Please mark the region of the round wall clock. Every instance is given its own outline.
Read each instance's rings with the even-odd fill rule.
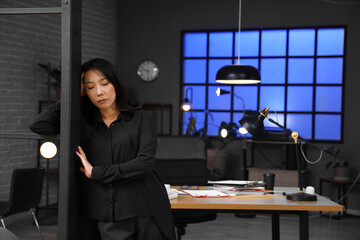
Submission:
[[[157,65],[152,61],[151,60],[148,60],[144,61],[139,65],[137,70],[137,74],[140,78],[146,82],[150,82],[158,78],[159,74],[159,69]]]

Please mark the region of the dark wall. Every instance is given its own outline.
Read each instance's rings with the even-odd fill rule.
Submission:
[[[148,0],[138,0],[119,4],[119,33],[117,63],[120,69],[122,78],[130,89],[137,93],[136,97],[139,101],[171,103],[174,109],[173,118],[174,134],[178,134],[178,111],[180,103],[180,68],[181,30],[214,29],[236,29],[238,21],[238,0],[186,0],[182,1]],[[360,86],[357,73],[360,60],[360,4],[352,5],[336,4],[323,0],[305,0],[301,1],[287,0],[244,0],[242,5],[242,28],[277,28],[283,27],[347,25],[347,32],[345,70],[345,100],[344,143],[340,145],[350,160],[351,176],[355,177],[360,169],[360,162],[357,149],[358,145],[357,136],[360,132],[358,121],[360,114],[355,108],[358,101],[358,90]],[[149,83],[142,82],[136,75],[137,66],[143,59],[151,59],[158,63],[160,70],[160,77],[155,82]],[[309,183],[318,189],[318,182],[320,177],[333,175],[333,171],[323,169],[327,161],[326,157],[318,164],[309,166]],[[356,213],[360,214],[360,204],[359,187],[355,187],[349,198],[349,208],[356,209]],[[319,157],[318,152],[309,150],[309,160],[315,160]],[[229,151],[236,151],[237,147],[228,146]],[[324,144],[320,146],[329,146]]]
[[[38,112],[39,100],[47,99],[47,74],[37,64],[50,62],[54,66],[58,67],[61,59],[61,17],[57,15],[7,16],[1,15],[0,21],[0,131],[29,132],[28,127],[30,121]],[[96,57],[104,57],[115,63],[116,56],[117,12],[117,0],[98,1],[94,0],[83,0],[82,24],[82,43],[83,61]],[[36,167],[37,163],[38,148],[36,140],[17,140],[0,139],[0,200],[8,200],[8,192],[10,187],[11,173],[14,168]],[[61,1],[57,0],[48,1],[36,0],[31,1],[21,0],[1,0],[0,8],[31,7],[53,7],[60,6]],[[56,183],[51,181],[51,199],[56,201]],[[52,85],[50,99],[56,100],[55,89]],[[51,167],[57,168],[57,157],[51,161]],[[40,164],[46,164],[43,159]]]

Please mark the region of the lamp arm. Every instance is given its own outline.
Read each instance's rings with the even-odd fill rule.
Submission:
[[[238,98],[242,101],[243,109],[243,113],[245,117],[245,102],[243,98],[236,94],[237,93],[232,92],[233,95]]]
[[[287,132],[291,134],[294,131],[290,131],[292,130],[286,128],[280,124],[278,123],[274,120],[268,117],[266,117],[270,122],[276,125],[281,128]],[[303,138],[299,136],[298,135],[298,139],[299,139],[308,144],[314,148],[320,151],[322,151],[322,149],[321,149],[315,145],[311,143]]]

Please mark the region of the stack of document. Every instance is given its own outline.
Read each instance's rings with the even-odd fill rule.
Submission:
[[[177,189],[170,188],[170,185],[169,184],[165,184],[165,186],[168,196],[169,199],[177,198],[178,197],[178,193]]]
[[[184,192],[192,196],[192,197],[201,198],[201,197],[206,198],[213,198],[226,197],[230,197],[230,195],[221,191],[213,190],[183,190],[183,192]]]
[[[246,194],[255,195],[259,195],[263,194],[265,191],[264,185],[265,186],[264,182],[260,181],[246,181],[230,180],[227,180],[223,181],[208,181],[208,183],[213,185],[215,189],[231,195],[241,195]]]

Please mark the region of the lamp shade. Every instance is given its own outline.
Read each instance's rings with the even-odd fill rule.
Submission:
[[[239,121],[240,125],[244,128],[251,134],[255,137],[260,137],[264,135],[265,133],[264,125],[263,121],[265,117],[261,114],[257,115],[259,116],[245,116]]]
[[[219,69],[216,75],[216,82],[222,83],[233,84],[248,84],[259,83],[261,79],[260,74],[256,68],[251,66],[245,65],[239,65],[233,64],[235,65],[227,65]]]

